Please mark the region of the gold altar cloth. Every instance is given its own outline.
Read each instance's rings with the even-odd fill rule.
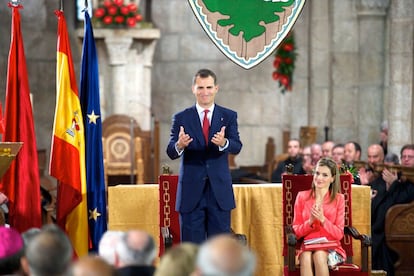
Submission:
[[[258,262],[256,275],[282,275],[283,264],[282,247],[283,232],[282,225],[282,184],[248,184],[246,185],[233,185],[236,201],[236,208],[232,212],[232,227],[235,232],[245,234],[250,248],[255,252]],[[125,230],[136,228],[145,230],[153,235],[158,245],[159,241],[159,199],[158,185],[119,185],[108,188],[108,228],[112,230]],[[365,186],[352,185],[352,204],[353,226],[361,233],[370,234],[370,188]],[[353,244],[354,254],[354,263],[360,264],[360,242],[355,240]]]

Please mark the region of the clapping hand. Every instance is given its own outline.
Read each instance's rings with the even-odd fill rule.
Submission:
[[[185,133],[184,128],[183,126],[180,126],[180,129],[178,137],[177,146],[179,150],[182,150],[188,146],[193,140],[189,135]]]
[[[322,204],[315,203],[312,207],[311,211],[310,222],[312,223],[316,220],[318,220],[323,224],[325,220],[324,214],[323,211]]]
[[[224,147],[226,144],[225,131],[226,126],[223,126],[220,131],[215,133],[211,140],[214,144],[220,147]]]

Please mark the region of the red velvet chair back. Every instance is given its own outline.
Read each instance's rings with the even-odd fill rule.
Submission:
[[[160,235],[160,256],[164,253],[166,246],[165,242],[165,238],[162,233],[162,231],[168,229],[170,235],[172,239],[172,244],[176,244],[180,243],[180,234],[179,213],[175,209],[176,200],[176,196],[178,181],[178,175],[159,175],[159,195]]]

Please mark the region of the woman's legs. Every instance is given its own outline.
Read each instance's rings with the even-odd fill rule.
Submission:
[[[322,250],[318,250],[318,251],[313,252],[312,257],[315,269],[315,274],[318,276],[327,276],[329,275],[329,271],[327,262],[328,258],[328,252]]]
[[[300,272],[301,276],[313,276],[313,272],[312,263],[313,263],[312,258],[312,253],[314,252],[308,251],[303,251],[299,257],[300,267]]]

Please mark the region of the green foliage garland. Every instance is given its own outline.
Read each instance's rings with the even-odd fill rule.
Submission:
[[[275,59],[273,63],[274,70],[272,75],[273,79],[279,83],[279,87],[281,87],[281,91],[283,94],[286,90],[291,91],[293,82],[293,75],[295,67],[296,55],[297,57],[296,50],[295,41],[293,32],[290,32],[275,51]]]

